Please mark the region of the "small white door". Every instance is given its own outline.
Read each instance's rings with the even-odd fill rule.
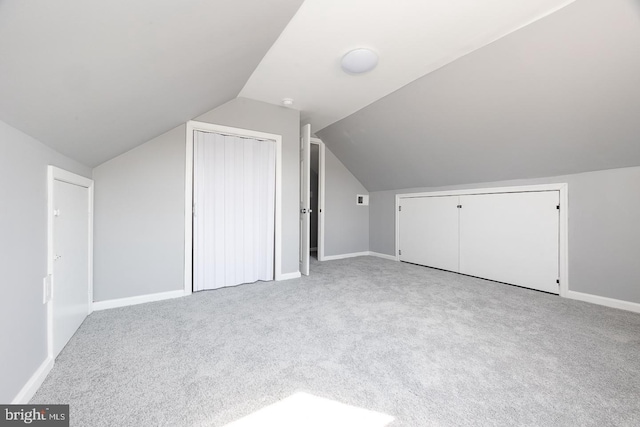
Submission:
[[[460,273],[466,274],[558,294],[559,262],[559,191],[554,191],[470,195],[460,196]]]
[[[89,188],[60,181],[54,179],[53,190],[53,256],[52,315],[52,344],[53,358],[58,355],[85,319],[89,311],[89,243],[89,217],[90,213],[89,198]]]
[[[301,127],[300,172],[300,272],[304,275],[309,275],[310,239],[310,151],[311,127],[309,124]]]
[[[441,197],[427,197],[405,198],[400,199],[399,246],[400,253],[399,257],[401,261],[457,272],[459,267],[458,262],[458,196],[445,196]]]

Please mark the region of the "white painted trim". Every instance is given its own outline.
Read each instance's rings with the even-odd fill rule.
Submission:
[[[274,134],[195,121],[187,121],[186,126],[185,144],[186,148],[185,183],[185,250],[184,273],[184,295],[192,294],[193,272],[192,266],[193,262],[192,256],[193,244],[193,137],[193,132],[197,130],[235,136],[246,137],[262,140],[273,140],[276,144],[276,161],[275,170],[276,174],[275,191],[275,233],[274,256],[274,280],[280,280],[282,268],[282,136]]]
[[[523,186],[519,186],[479,188],[456,190],[450,190],[429,192],[409,193],[400,193],[396,194],[396,198],[428,197],[441,196],[466,195],[486,194],[507,193],[535,192],[546,191],[566,191],[567,183],[554,183],[552,184],[546,184]]]
[[[325,238],[325,190],[326,186],[325,182],[326,176],[326,172],[325,168],[326,160],[325,144],[320,139],[312,137],[310,143],[319,145],[319,164],[318,179],[319,183],[318,188],[318,226],[317,257],[318,261],[325,261],[324,251],[325,245]]]
[[[370,251],[365,251],[363,252],[351,253],[335,255],[327,256],[324,257],[324,261],[328,261],[342,259],[356,257],[362,256],[366,256],[370,255]]]
[[[559,242],[559,270],[560,280],[559,295],[562,297],[566,297],[569,290],[569,242],[568,235],[569,209],[568,184],[564,183],[558,188],[560,195]]]
[[[38,368],[18,393],[12,401],[11,404],[27,404],[35,394],[42,384],[54,366],[54,360],[52,357],[48,356]]]
[[[302,276],[300,272],[298,271],[296,272],[288,273],[284,273],[280,275],[279,279],[277,279],[277,281],[281,281],[299,278]]]
[[[185,175],[185,233],[184,239],[185,245],[184,252],[185,256],[184,265],[184,295],[192,294],[193,284],[193,216],[194,212],[193,203],[193,179],[194,145],[193,137],[194,127],[187,121],[185,139],[186,152]]]
[[[368,254],[371,256],[377,257],[394,261],[397,261],[397,257],[392,255],[385,254],[371,251],[370,250]]]
[[[394,256],[396,261],[400,262],[399,249],[400,244],[399,241],[399,220],[400,220],[399,216],[400,196],[396,193],[395,202],[395,235]]]
[[[637,313],[640,313],[640,304],[632,302],[605,297],[568,290],[565,297],[576,300],[596,304],[613,308],[625,310]]]
[[[47,275],[51,277],[52,284],[52,288],[55,287],[55,278],[53,277],[54,255],[54,240],[53,225],[55,200],[54,187],[54,181],[59,181],[87,188],[88,192],[88,204],[87,208],[88,220],[88,275],[87,279],[88,287],[88,310],[87,315],[91,314],[93,310],[93,246],[94,196],[94,181],[90,179],[51,165],[47,166],[47,230]],[[47,353],[49,358],[55,359],[53,352],[53,309],[51,299],[47,303]]]
[[[560,200],[559,237],[559,269],[560,281],[559,296],[566,297],[569,290],[568,253],[568,224],[569,218],[568,183],[555,183],[550,184],[486,188],[481,188],[413,193],[397,193],[395,199],[395,246],[394,251],[396,260],[399,260],[398,250],[399,248],[399,208],[401,199],[409,198],[424,197],[467,195],[530,192],[549,191],[559,191]]]
[[[135,305],[151,302],[153,302],[182,297],[188,295],[182,290],[177,290],[175,291],[171,291],[137,296],[94,302],[92,310],[97,311]]]

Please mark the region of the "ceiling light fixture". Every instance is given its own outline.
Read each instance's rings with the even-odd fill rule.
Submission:
[[[350,51],[344,55],[341,62],[342,68],[344,71],[350,74],[359,74],[368,72],[375,68],[378,62],[378,55],[370,49],[364,48],[359,48]]]
[[[294,103],[294,100],[291,98],[283,98],[282,100],[282,104],[287,107],[291,107]]]

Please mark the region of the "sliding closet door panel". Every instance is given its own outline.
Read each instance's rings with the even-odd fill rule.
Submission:
[[[194,266],[194,291],[230,286],[262,280],[274,280],[275,208],[275,142],[203,132],[194,132]]]
[[[559,293],[559,287],[557,283],[559,268],[559,197],[559,191],[491,194],[460,196],[460,272],[466,274],[553,293]]]
[[[399,226],[399,248],[401,252],[400,260],[436,268],[458,272],[458,196],[446,196],[444,197],[421,197],[401,199],[400,206],[401,206]]]

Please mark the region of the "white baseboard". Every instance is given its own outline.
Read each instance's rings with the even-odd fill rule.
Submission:
[[[97,311],[140,304],[176,298],[185,296],[185,290],[177,290],[175,291],[171,291],[159,293],[143,295],[131,297],[110,300],[95,302],[92,305],[93,311]]]
[[[335,260],[348,258],[362,256],[367,256],[369,255],[369,251],[364,251],[366,252],[361,252],[344,254],[327,256],[324,256],[323,261],[326,261]]]
[[[629,311],[633,312],[640,313],[640,303],[636,303],[632,302],[605,297],[568,290],[565,297],[586,302]]]
[[[48,356],[45,360],[30,378],[10,404],[27,404],[35,394],[44,381],[54,365],[54,359]]]
[[[294,279],[299,278],[301,277],[301,273],[298,271],[296,272],[280,274],[280,276],[274,280],[279,281]]]
[[[377,257],[394,261],[397,261],[397,259],[395,256],[381,253],[370,251],[368,255]]]

